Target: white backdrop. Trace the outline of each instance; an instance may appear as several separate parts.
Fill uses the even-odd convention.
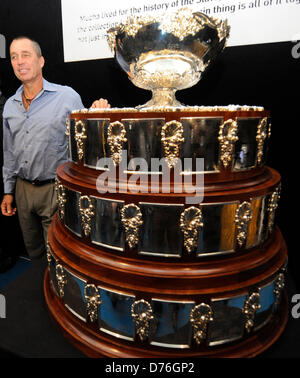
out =
[[[294,41],[300,32],[300,0],[166,0],[83,0],[61,0],[62,10],[64,57],[65,62],[96,59],[111,58],[112,54],[106,40],[106,31],[111,27],[130,16],[142,16],[148,14],[156,14],[164,12],[175,11],[180,8],[187,7],[195,11],[199,11],[215,18],[227,19],[231,28],[230,37],[227,46],[233,46],[287,41]]]

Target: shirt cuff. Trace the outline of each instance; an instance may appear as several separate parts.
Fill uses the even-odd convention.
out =
[[[4,193],[7,194],[14,194],[16,181],[17,180],[14,179],[4,182]]]

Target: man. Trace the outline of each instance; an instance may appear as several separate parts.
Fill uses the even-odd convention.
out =
[[[17,208],[25,245],[29,256],[33,259],[44,255],[49,225],[56,210],[55,176],[57,167],[67,160],[65,125],[66,118],[72,110],[84,108],[80,97],[71,87],[50,83],[43,78],[42,70],[45,62],[38,42],[26,37],[18,37],[11,42],[10,49],[10,59],[16,77],[21,81],[22,85],[13,96],[8,99],[4,107],[3,118],[3,141],[4,163],[3,168],[4,194],[1,209],[3,215],[8,216],[15,215]],[[106,108],[110,106],[105,98],[93,102],[92,107]]]

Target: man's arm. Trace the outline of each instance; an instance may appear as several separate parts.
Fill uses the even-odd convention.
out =
[[[1,210],[3,215],[7,216],[11,216],[16,213],[16,209],[13,204],[14,204],[14,198],[15,180],[16,180],[14,172],[14,162],[15,160],[12,153],[12,145],[11,134],[6,120],[4,118],[3,123],[3,155],[4,159],[3,164],[3,171],[4,193],[3,199],[1,205]]]

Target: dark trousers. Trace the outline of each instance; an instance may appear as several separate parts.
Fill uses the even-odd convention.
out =
[[[37,186],[18,178],[16,185],[15,198],[17,211],[25,245],[29,257],[35,258],[45,253],[48,235],[48,229],[51,223],[53,216],[57,209],[55,183],[49,183],[41,186]]]

